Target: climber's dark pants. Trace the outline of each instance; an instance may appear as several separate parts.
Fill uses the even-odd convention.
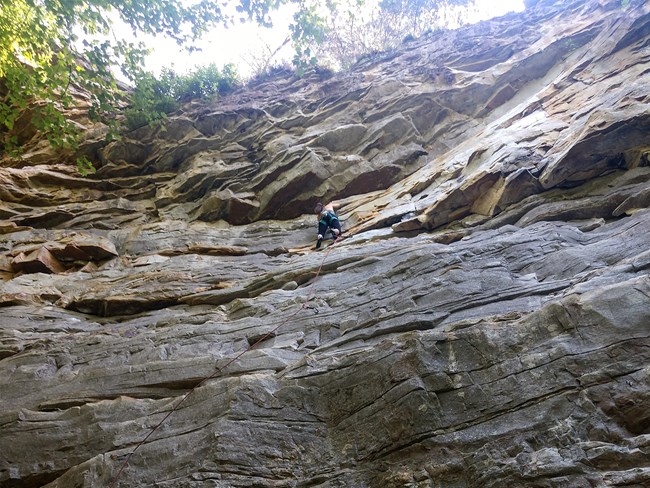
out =
[[[341,231],[342,233],[340,222],[336,219],[332,219],[332,220],[329,225],[323,221],[319,221],[318,232],[318,234],[325,236],[326,231],[327,233],[328,228],[332,228],[338,230],[340,235]]]

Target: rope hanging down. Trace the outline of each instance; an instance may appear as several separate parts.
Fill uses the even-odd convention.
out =
[[[244,349],[238,354],[229,360],[226,364],[221,367],[217,367],[215,371],[208,376],[204,378],[186,393],[183,396],[180,400],[148,433],[143,440],[139,442],[133,450],[128,455],[110,484],[110,488],[115,488],[117,482],[122,473],[132,457],[136,452],[162,425],[183,403],[190,394],[209,380],[214,378],[221,373],[246,353],[256,347],[257,345],[271,337],[294,316],[298,314],[301,310],[308,308],[307,305],[314,296],[313,289],[314,285],[322,270],[324,264],[332,247],[337,243],[337,237],[332,244],[328,246],[314,278],[309,288],[308,296],[304,303],[272,330],[268,332],[255,342]]]

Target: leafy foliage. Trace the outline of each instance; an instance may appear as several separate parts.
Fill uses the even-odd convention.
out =
[[[125,111],[127,126],[133,130],[146,124],[155,125],[164,119],[165,115],[177,109],[180,103],[187,102],[196,99],[209,99],[230,92],[240,85],[240,79],[233,64],[226,65],[221,71],[215,64],[196,68],[196,69],[185,74],[178,74],[170,69],[164,69],[159,78],[149,73],[144,73],[137,81],[136,87],[131,98],[131,104]]]
[[[169,100],[163,88],[163,99],[154,101],[147,97],[155,97],[160,87],[141,69],[147,50],[143,43],[134,44],[119,38],[113,30],[113,19],[118,18],[136,33],[167,36],[191,50],[194,41],[210,27],[234,22],[233,17],[222,12],[220,3],[209,0],[199,0],[191,3],[174,0],[3,0],[0,10],[0,149],[14,154],[34,133],[23,128],[29,124],[47,138],[53,146],[75,149],[79,141],[79,135],[74,124],[63,115],[72,106],[74,92],[80,89],[89,95],[89,115],[95,119],[101,119],[111,127],[110,136],[117,136],[116,113],[123,95],[113,73],[119,71],[137,87],[132,106],[144,114],[147,106],[154,106],[153,112],[144,118],[155,118],[168,110]],[[213,66],[186,78],[174,77],[175,84],[186,83],[186,87],[173,89],[190,97],[226,89],[234,79],[231,73],[217,75]],[[284,0],[242,0],[238,8],[241,14],[266,22],[269,10]],[[175,92],[168,95],[178,98]],[[214,80],[218,85],[209,86]]]
[[[293,63],[297,69],[300,76],[307,66],[315,66],[318,61],[314,47],[323,42],[327,32],[326,20],[324,16],[318,12],[318,4],[307,4],[303,3],[300,8],[294,15],[294,23],[290,25],[291,36],[295,52]]]

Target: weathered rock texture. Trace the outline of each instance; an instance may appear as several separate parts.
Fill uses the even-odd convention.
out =
[[[4,159],[0,171],[0,403],[0,485],[4,487],[411,487],[650,487],[650,6],[643,1],[564,1],[538,1],[525,12],[411,42],[398,52],[369,57],[343,75],[268,80],[209,105],[196,104],[171,117],[164,131],[141,128],[110,144],[101,142],[102,127],[90,127],[84,152],[97,162],[98,174],[84,179],[34,137],[24,161]],[[324,252],[314,253],[314,202],[339,198],[344,226],[353,236]],[[126,456],[137,448],[116,481]]]

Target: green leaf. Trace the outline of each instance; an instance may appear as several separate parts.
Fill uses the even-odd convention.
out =
[[[96,171],[96,169],[90,160],[86,156],[82,156],[77,158],[75,162],[79,172],[82,176],[86,176],[89,174],[94,174]]]

